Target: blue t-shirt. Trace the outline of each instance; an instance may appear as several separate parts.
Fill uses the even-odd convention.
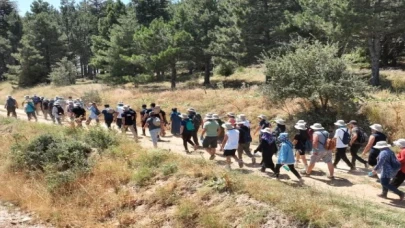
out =
[[[112,120],[114,119],[113,112],[110,111],[110,109],[104,109],[102,112],[103,116],[104,114],[104,119],[107,120]]]

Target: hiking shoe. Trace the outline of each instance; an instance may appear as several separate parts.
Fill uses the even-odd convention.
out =
[[[188,155],[190,152],[189,150],[185,150],[185,151]]]
[[[399,201],[403,201],[404,199],[405,193],[402,193],[400,196],[400,197]]]
[[[377,194],[377,197],[385,199],[387,199],[387,194]]]
[[[243,168],[244,164],[242,160],[239,160],[238,162],[239,168]]]
[[[336,178],[333,176],[327,176],[328,179],[333,180]]]
[[[254,157],[252,157],[252,164],[255,165],[256,163],[256,158]]]
[[[351,167],[350,170],[351,171],[355,171],[358,170],[354,167]]]
[[[215,155],[211,155],[209,159],[210,160],[214,160],[215,159]]]
[[[260,171],[264,173],[266,169],[265,167],[261,167]]]
[[[294,166],[296,168],[298,168],[298,162],[296,162]]]
[[[367,163],[365,163],[365,169],[368,169],[369,168],[369,164]]]

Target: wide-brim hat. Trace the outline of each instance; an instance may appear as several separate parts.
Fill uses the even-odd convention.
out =
[[[186,111],[191,112],[196,112],[196,110],[194,108],[190,108]]]
[[[399,139],[395,141],[392,143],[396,146],[400,147],[401,148],[405,148],[405,139]]]
[[[181,119],[185,119],[189,118],[187,114],[180,114],[179,117],[183,118]]]
[[[379,149],[388,148],[392,146],[385,141],[380,141],[372,148]]]
[[[302,120],[298,120],[296,124],[296,125],[301,124],[307,125],[306,124],[308,123],[306,121]]]
[[[229,123],[224,123],[223,125],[222,123],[222,128],[227,129],[225,130],[229,130],[233,129],[233,125]]]
[[[235,123],[237,124],[241,124],[245,125],[246,124],[246,120],[245,120],[238,118]]]
[[[275,122],[280,125],[285,125],[285,121],[282,119],[276,119]]]
[[[341,120],[337,120],[334,124],[336,126],[345,126],[348,125],[344,122],[346,121]]]
[[[204,118],[204,120],[213,120],[214,119],[212,114],[206,114]]]
[[[383,129],[381,125],[379,124],[374,124],[370,126],[371,129],[376,131],[379,132],[383,132]]]
[[[271,128],[264,128],[266,129],[262,129],[261,132],[266,133],[270,133],[271,135],[272,131]]]
[[[261,119],[267,120],[267,116],[266,116],[262,114],[261,114],[257,117]]]
[[[216,120],[220,119],[220,118],[218,114],[214,114],[213,113],[212,118]]]
[[[320,123],[316,123],[311,126],[310,127],[311,129],[316,130],[323,130],[324,128]]]
[[[293,127],[296,128],[298,130],[307,130],[306,126],[304,125],[306,124],[304,124],[300,123],[302,124],[297,124]]]
[[[228,111],[227,116],[234,117],[235,117],[235,114],[233,112],[229,112]]]

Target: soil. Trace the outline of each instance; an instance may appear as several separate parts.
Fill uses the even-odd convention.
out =
[[[379,203],[382,207],[403,211],[405,212],[405,201],[401,202],[397,202],[398,196],[389,192],[388,199],[383,199],[376,196],[381,193],[381,185],[377,183],[377,179],[371,178],[367,175],[370,169],[365,169],[363,165],[358,162],[357,170],[350,172],[348,167],[342,160],[335,170],[335,180],[330,180],[326,177],[329,173],[326,163],[317,163],[311,177],[304,177],[304,185],[305,185],[328,192],[332,192],[339,195],[355,197],[361,201],[367,201],[375,203]],[[173,153],[178,153],[189,157],[209,159],[209,155],[201,149],[188,154],[184,150],[182,139],[174,136],[167,129],[167,136],[162,137],[162,142],[158,142],[159,149],[163,149]],[[260,172],[260,153],[256,153],[256,165],[251,165],[251,159],[247,157],[244,158],[245,165],[242,169],[253,174],[271,178],[272,173],[268,171],[265,173]],[[2,220],[10,222],[16,216],[13,212],[9,212],[4,208],[0,208],[0,227],[7,227],[2,225]],[[280,181],[284,182],[295,183],[299,180],[293,174],[282,169]],[[147,136],[140,136],[139,141],[142,147],[152,149],[153,147],[147,130]],[[217,151],[217,155],[214,161],[219,165],[225,167],[225,157],[221,156],[221,152]],[[17,110],[18,119],[27,120],[26,116],[23,110]],[[43,116],[39,115],[38,122],[52,124],[52,121],[43,119]],[[7,112],[2,108],[0,108],[0,115],[5,116]],[[233,162],[232,169],[239,169],[237,162]],[[137,128],[140,135],[142,131],[140,127]],[[303,166],[301,163],[299,171],[302,171]],[[129,131],[126,136],[132,138]],[[251,149],[256,147],[252,144]],[[190,144],[188,149],[192,150]],[[66,122],[65,126],[70,126]],[[29,226],[20,226],[23,227],[31,227]],[[101,123],[102,127],[105,124]],[[402,190],[405,190],[402,185]]]

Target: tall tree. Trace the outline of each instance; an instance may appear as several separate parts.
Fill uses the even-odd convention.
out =
[[[161,18],[165,21],[168,21],[170,18],[169,9],[169,5],[170,1],[168,0],[132,0],[133,5],[135,9],[137,19],[139,24],[146,26],[148,26],[153,20],[157,18]]]

